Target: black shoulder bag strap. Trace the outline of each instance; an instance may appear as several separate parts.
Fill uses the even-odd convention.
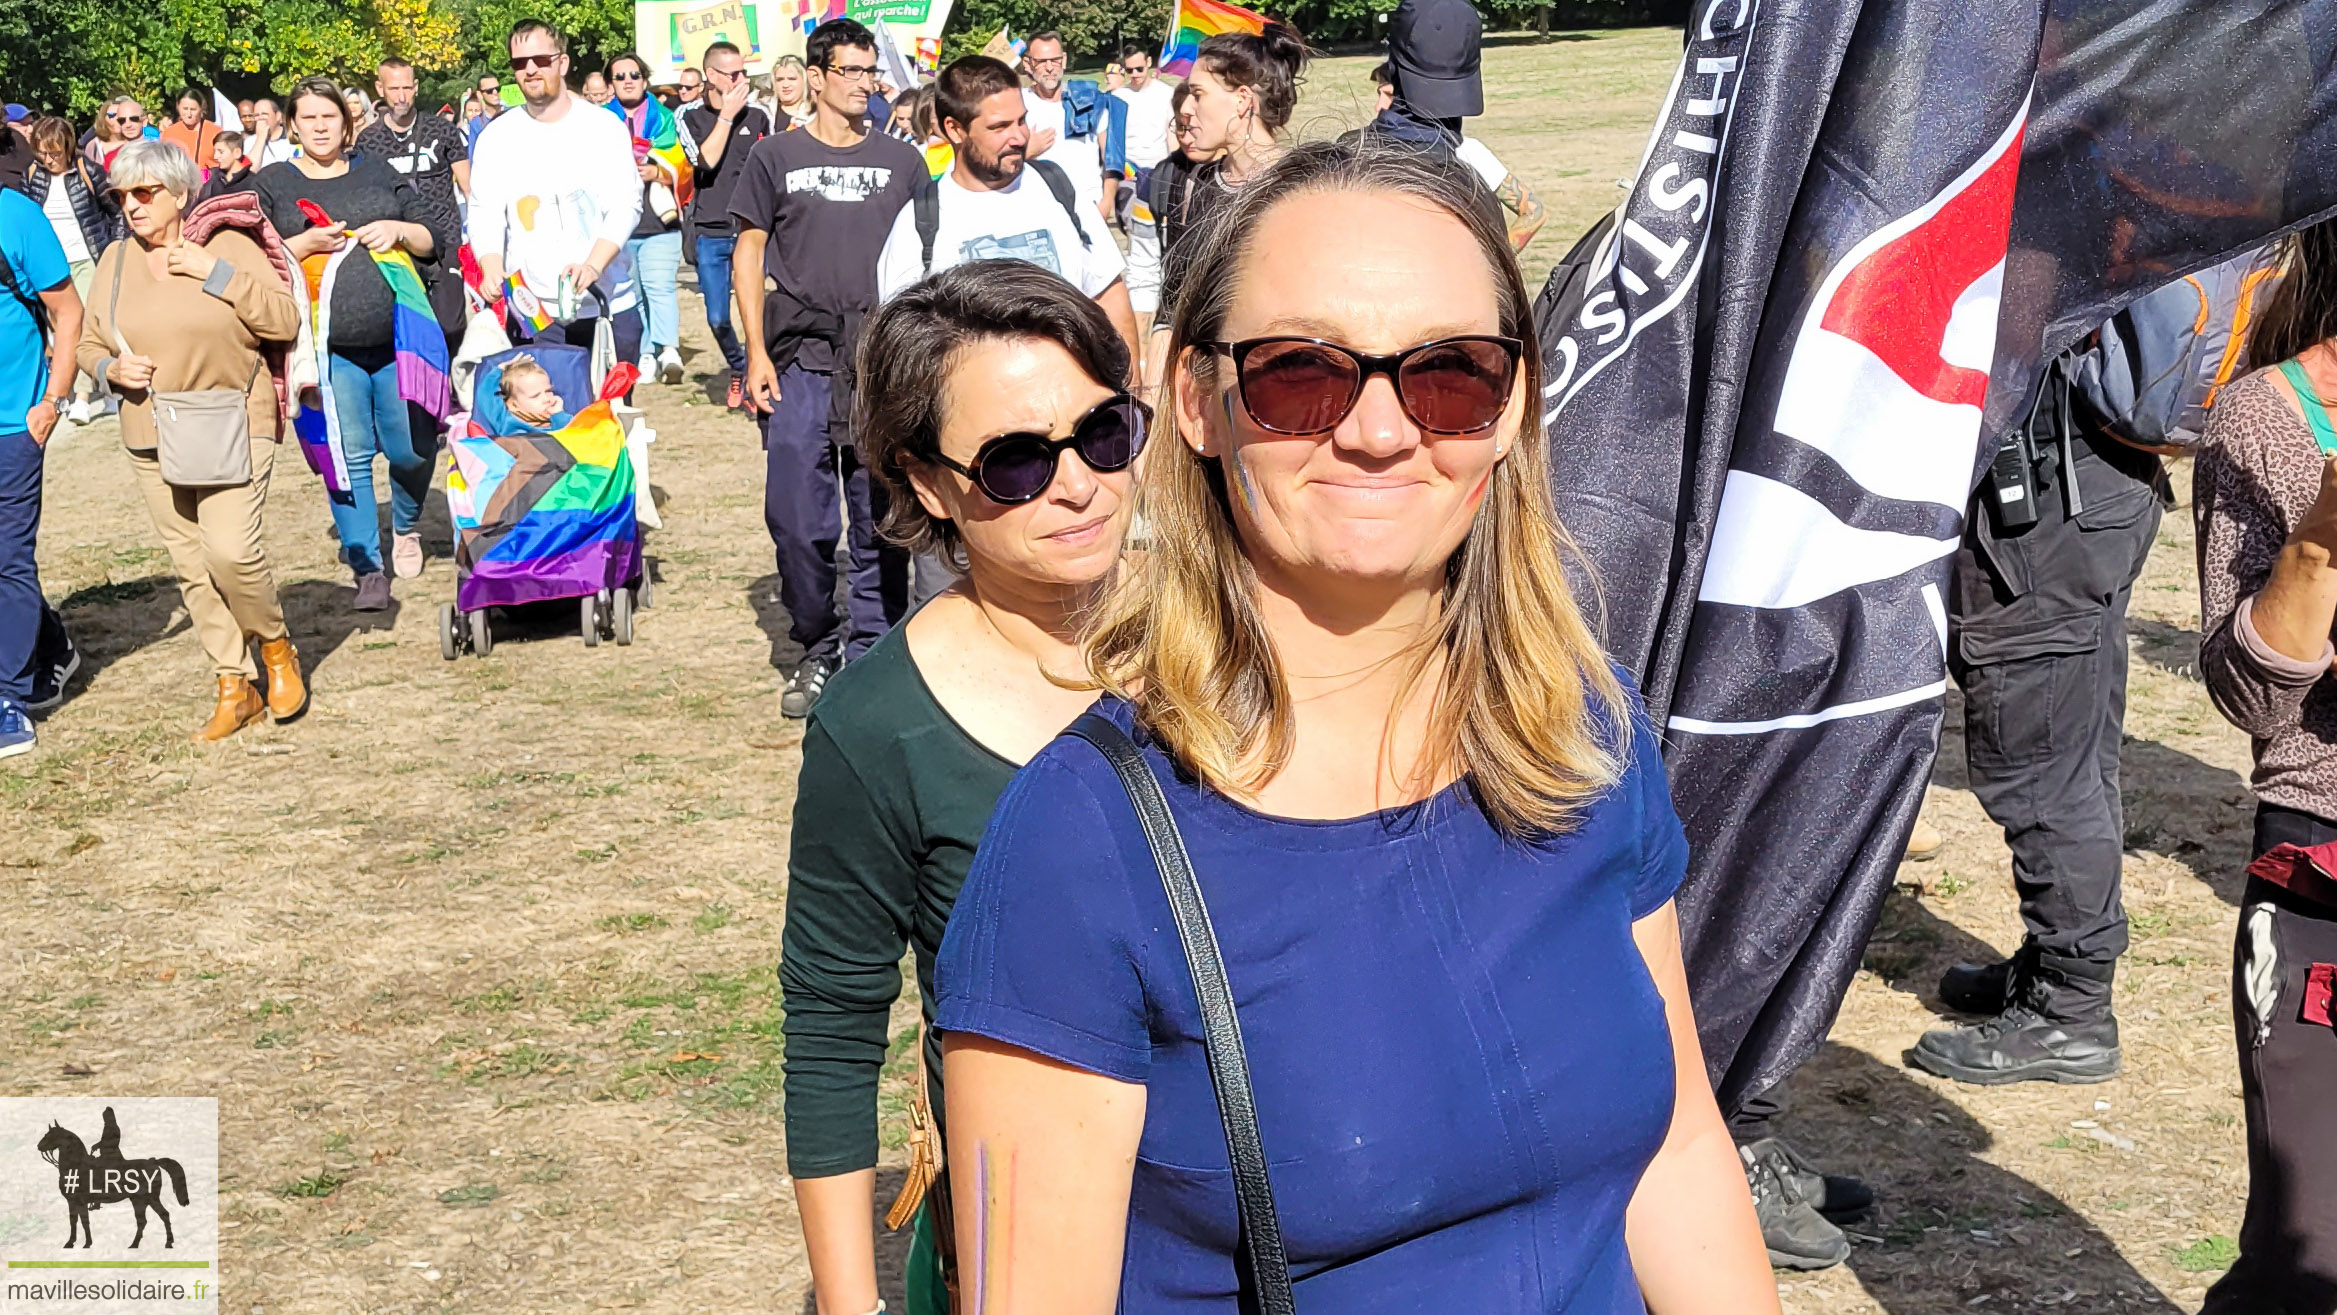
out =
[[[1051,161],[1034,159],[1028,162],[1031,169],[1035,171],[1061,206],[1069,215],[1084,247],[1092,247],[1092,239],[1086,234],[1080,213],[1080,206],[1074,186],[1068,174],[1058,165]]]
[[[1201,1012],[1207,1057],[1228,1149],[1240,1223],[1235,1259],[1243,1315],[1295,1315],[1294,1298],[1233,995],[1213,928],[1185,847],[1159,783],[1134,743],[1113,722],[1091,711],[1071,724],[1069,732],[1093,745],[1115,769],[1143,829],[1176,923]]]

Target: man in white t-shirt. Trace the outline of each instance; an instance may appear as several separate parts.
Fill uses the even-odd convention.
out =
[[[603,323],[613,335],[616,361],[639,359],[643,327],[637,285],[623,250],[638,218],[642,189],[626,122],[567,91],[568,56],[560,33],[538,19],[515,24],[507,43],[523,99],[521,112],[501,114],[482,131],[472,152],[470,238],[488,296],[503,297],[513,338],[591,346]],[[531,326],[538,309],[554,322],[540,330]]]
[[[1101,105],[1101,91],[1091,83],[1073,83],[1066,78],[1067,56],[1060,34],[1050,31],[1036,34],[1027,41],[1022,62],[1027,81],[1023,91],[1029,134],[1029,159],[1046,160],[1061,167],[1070,178],[1081,199],[1103,216],[1102,152],[1098,136],[1109,127]]]
[[[1095,211],[1082,203],[1068,177],[1049,163],[1027,161],[1029,134],[1021,79],[1009,65],[978,54],[955,61],[936,79],[936,117],[956,156],[951,171],[925,185],[896,218],[878,261],[878,295],[883,300],[932,272],[975,259],[1011,258],[1039,265],[1065,278],[1097,301],[1136,354],[1137,334],[1121,254]]]

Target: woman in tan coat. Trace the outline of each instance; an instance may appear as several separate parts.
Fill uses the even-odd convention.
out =
[[[95,271],[77,358],[83,369],[106,378],[122,393],[121,431],[136,478],[171,557],[194,629],[217,674],[217,706],[195,738],[222,740],[267,714],[286,721],[305,711],[307,695],[263,543],[262,526],[269,472],[282,434],[277,394],[261,355],[261,344],[291,342],[299,330],[299,309],[258,243],[241,231],[225,227],[199,246],[183,238],[183,215],[200,183],[194,161],[174,143],[145,139],[122,148],[110,175],[132,237],[109,248]],[[177,488],[165,482],[158,458],[153,394],[223,388],[248,392],[252,478],[241,487]],[[263,701],[249,647],[258,640],[268,688]]]

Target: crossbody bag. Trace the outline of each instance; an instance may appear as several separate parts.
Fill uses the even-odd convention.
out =
[[[1227,1143],[1239,1220],[1235,1259],[1242,1315],[1295,1315],[1294,1297],[1234,999],[1217,940],[1190,859],[1160,784],[1133,741],[1107,718],[1089,711],[1069,726],[1069,732],[1093,745],[1113,767],[1134,808],[1170,905],[1200,1007],[1207,1060]]]
[[[163,482],[174,487],[201,489],[243,487],[253,480],[248,394],[265,365],[265,355],[257,355],[251,375],[242,389],[221,388],[165,392],[150,389],[151,408],[157,436],[157,458]],[[126,356],[131,352],[118,324],[118,301],[124,264],[139,253],[125,246],[113,272],[107,313],[118,353]]]

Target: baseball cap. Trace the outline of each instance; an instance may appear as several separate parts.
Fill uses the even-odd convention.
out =
[[[1413,111],[1433,119],[1463,118],[1483,113],[1483,97],[1480,74],[1481,20],[1469,0],[1404,0],[1389,20],[1387,45],[1399,95]]]
[[[10,122],[20,121],[31,116],[31,110],[26,106],[20,103],[9,102],[5,107],[6,119]]]

